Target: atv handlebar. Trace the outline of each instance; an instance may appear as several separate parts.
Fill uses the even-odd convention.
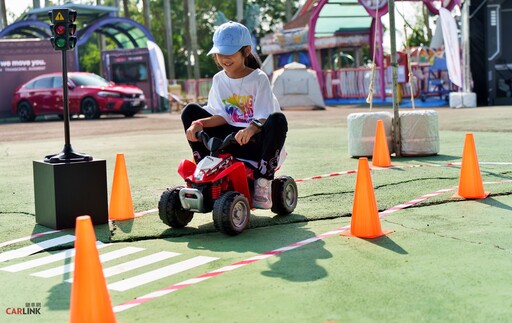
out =
[[[209,136],[203,131],[202,130],[195,133],[196,138],[203,142],[203,143],[207,148],[207,144],[209,140]]]
[[[218,156],[219,152],[232,144],[238,144],[235,138],[235,133],[230,133],[223,139],[215,137],[209,137],[204,131],[200,131],[196,133],[196,138],[202,141],[206,148],[210,151],[212,156]]]

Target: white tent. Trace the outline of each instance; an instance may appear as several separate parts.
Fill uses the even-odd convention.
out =
[[[325,106],[315,71],[307,69],[305,65],[296,62],[292,62],[284,66],[284,68],[274,71],[272,75],[272,89],[278,100],[282,109],[291,108],[301,108],[324,109]]]

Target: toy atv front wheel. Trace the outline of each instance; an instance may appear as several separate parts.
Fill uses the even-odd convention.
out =
[[[293,178],[289,176],[281,176],[274,179],[272,183],[272,206],[271,211],[279,215],[285,215],[289,214],[293,212],[297,205],[298,197],[298,190],[295,182]]]
[[[183,209],[181,202],[179,198],[179,192],[184,187],[180,186],[169,188],[162,193],[158,206],[159,216],[162,221],[166,224],[174,228],[183,228],[192,220],[194,213],[191,211]]]
[[[247,225],[250,217],[250,209],[248,199],[242,194],[237,192],[229,191],[221,195],[214,203],[213,212],[213,219],[215,227],[221,232],[230,235],[236,235],[242,232]]]

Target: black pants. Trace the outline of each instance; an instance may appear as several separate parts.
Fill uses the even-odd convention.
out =
[[[270,114],[260,132],[253,137],[250,142],[242,146],[236,145],[230,147],[226,150],[236,158],[253,161],[256,162],[255,178],[263,177],[269,179],[273,179],[278,163],[280,154],[283,147],[288,129],[286,117],[280,112]],[[182,112],[181,117],[183,124],[185,130],[188,129],[193,121],[211,116],[212,115],[197,104],[191,103],[186,106]],[[226,124],[221,126],[203,129],[211,137],[217,137],[223,139],[231,133],[235,133],[244,128],[241,128]],[[196,163],[210,153],[202,142],[189,142],[190,143]]]

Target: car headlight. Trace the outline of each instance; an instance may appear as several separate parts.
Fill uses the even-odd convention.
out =
[[[116,92],[100,91],[99,93],[98,91],[98,96],[105,97],[121,97],[121,94]]]

